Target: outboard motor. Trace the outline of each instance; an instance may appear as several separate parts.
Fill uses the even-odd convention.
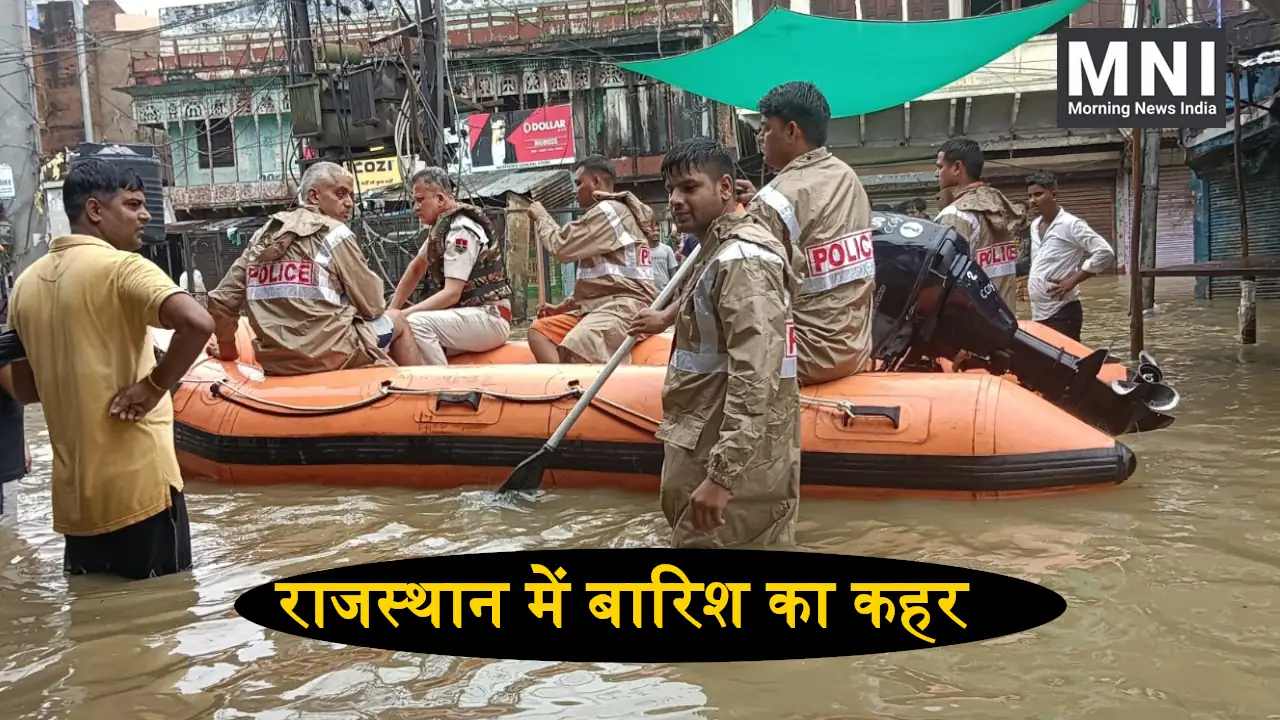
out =
[[[1013,373],[1023,385],[1085,421],[1113,435],[1165,428],[1174,422],[1169,414],[1181,400],[1176,391],[1162,384],[1163,376],[1153,357],[1143,353],[1138,375],[1130,371],[1128,380],[1108,384],[1097,377],[1108,356],[1104,348],[1081,358],[1021,330],[1013,312],[1003,301],[991,280],[971,257],[968,243],[954,230],[932,222],[893,213],[874,212],[872,218],[877,287],[873,331],[878,369],[890,371],[938,371],[937,358],[954,358],[963,350],[970,355],[962,367],[981,367],[994,374]]]

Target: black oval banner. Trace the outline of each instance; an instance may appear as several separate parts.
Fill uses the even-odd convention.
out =
[[[710,662],[837,657],[929,648],[986,640],[1038,627],[1056,619],[1066,610],[1065,598],[1038,584],[988,572],[922,562],[798,551],[670,549],[523,550],[519,551],[415,558],[316,571],[253,588],[238,598],[234,608],[243,617],[260,626],[311,639],[370,648],[479,658],[583,662]]]

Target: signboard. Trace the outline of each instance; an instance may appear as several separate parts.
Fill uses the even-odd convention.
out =
[[[572,105],[564,104],[533,109],[494,113],[473,113],[463,117],[459,130],[464,135],[468,152],[464,154],[463,164],[470,160],[470,171],[477,172],[502,169],[553,166],[571,164],[575,161]]]
[[[16,187],[12,167],[7,164],[0,164],[0,200],[10,200],[16,198]]]
[[[1153,28],[1131,29],[1072,28],[1058,31],[1058,126],[1065,128],[1219,128],[1227,118],[1225,74],[1227,47],[1226,30],[1210,28]]]
[[[356,176],[357,182],[356,191],[361,193],[384,187],[401,184],[403,180],[399,158],[395,156],[356,160],[346,163],[346,168]]]

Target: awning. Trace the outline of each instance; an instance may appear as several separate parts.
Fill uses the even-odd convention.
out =
[[[827,98],[834,118],[873,113],[917,99],[977,71],[1086,4],[1090,0],[1053,0],[1027,9],[963,19],[932,21],[863,21],[836,19],[793,12],[776,6],[746,30],[709,47],[670,58],[622,63],[618,66],[734,107],[756,110],[759,99],[775,86],[798,79],[815,83]]]
[[[501,199],[509,192],[530,196],[550,209],[571,203],[576,191],[572,172],[563,168],[543,169],[514,168],[510,169],[470,173],[455,178],[458,198],[475,202],[480,199]],[[360,201],[398,201],[411,202],[411,198],[401,183],[378,188],[362,194]]]

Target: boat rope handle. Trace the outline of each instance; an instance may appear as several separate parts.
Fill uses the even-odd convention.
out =
[[[316,416],[341,413],[356,410],[376,403],[392,395],[420,396],[447,393],[474,393],[499,399],[523,403],[551,402],[570,397],[580,397],[584,391],[577,383],[563,392],[542,394],[519,394],[475,388],[401,388],[385,383],[380,386],[377,395],[341,405],[331,406],[301,406],[261,398],[232,386],[225,385],[222,381],[213,381],[210,390],[213,397],[224,399],[251,410],[272,414],[287,416],[305,415]],[[615,401],[598,396],[592,400],[604,404],[658,426],[659,421]],[[235,396],[242,397],[264,406],[290,411],[286,413],[275,413],[260,407],[256,407],[237,400]]]
[[[406,395],[419,396],[446,393],[474,393],[499,399],[525,403],[551,402],[570,397],[580,397],[584,390],[576,384],[563,392],[542,394],[517,394],[478,388],[402,388],[386,384],[380,385],[378,395],[341,405],[331,406],[302,406],[264,399],[218,381],[211,381],[212,396],[228,400],[245,408],[267,412],[266,410],[237,401],[233,396],[239,396],[265,406],[307,415],[337,414],[366,407],[393,395]],[[820,398],[799,394],[800,402],[836,410],[851,418],[856,417],[856,405],[849,401]],[[660,425],[660,421],[608,398],[597,396],[596,401],[641,419],[654,425]]]
[[[842,412],[847,418],[852,419],[858,417],[856,410],[857,406],[855,403],[843,400],[833,400],[822,398],[813,397],[801,394],[799,399],[807,404],[830,408]]]

